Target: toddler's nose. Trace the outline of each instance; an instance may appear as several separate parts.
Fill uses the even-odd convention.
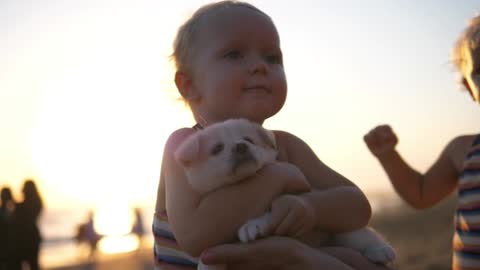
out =
[[[233,148],[234,153],[239,154],[245,154],[247,152],[248,148],[248,146],[244,143],[237,143],[234,148],[234,150]]]
[[[263,59],[260,57],[253,59],[252,60],[250,68],[250,72],[253,74],[259,73],[263,74],[267,73],[268,66],[264,59]]]

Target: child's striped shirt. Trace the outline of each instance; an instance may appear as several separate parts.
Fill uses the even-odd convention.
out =
[[[464,161],[463,170],[459,177],[458,190],[458,196],[459,200],[455,216],[455,232],[453,242],[453,248],[454,252],[453,259],[453,270],[471,270],[475,269],[480,270],[480,134],[476,138]]]

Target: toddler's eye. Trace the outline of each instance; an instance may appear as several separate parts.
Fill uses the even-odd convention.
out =
[[[254,141],[249,137],[244,137],[244,140],[252,144],[254,144]]]
[[[217,144],[211,149],[210,155],[211,154],[212,155],[216,155],[220,153],[224,148],[224,145],[221,143]]]
[[[271,55],[266,55],[265,58],[268,63],[273,64],[282,64],[282,56],[277,54],[269,54]]]
[[[234,60],[242,58],[242,55],[240,51],[234,50],[232,50],[228,52],[223,56],[226,58],[232,59]]]

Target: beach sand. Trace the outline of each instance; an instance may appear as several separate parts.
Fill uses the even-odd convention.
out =
[[[46,270],[153,270],[153,251],[148,248],[144,248],[133,252],[120,254],[110,255],[104,255],[100,256],[93,261],[80,263],[73,265],[60,267],[50,268],[46,268]]]
[[[383,235],[397,251],[397,258],[394,265],[396,269],[415,270],[442,270],[451,269],[453,226],[453,219],[456,202],[456,196],[453,195],[432,208],[424,210],[417,210],[404,204],[397,206],[381,210],[375,214],[371,221],[371,226]]]
[[[453,231],[452,221],[455,204],[455,199],[453,196],[433,208],[425,210],[416,210],[404,204],[393,206],[377,211],[373,217],[370,225],[383,235],[397,250],[397,258],[393,266],[395,269],[410,270],[443,270],[450,269],[451,261],[451,242]],[[130,270],[140,270],[153,269],[152,258],[152,251],[149,247],[134,252],[125,254],[102,256],[97,259],[95,263],[81,263],[76,265],[65,267],[49,268],[46,270],[109,270],[113,269]],[[388,201],[392,198],[384,198]]]

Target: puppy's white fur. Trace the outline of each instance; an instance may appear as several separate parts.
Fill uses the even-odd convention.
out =
[[[225,185],[231,184],[253,175],[266,164],[275,161],[277,154],[274,133],[265,129],[259,125],[243,119],[234,119],[214,124],[194,134],[185,140],[175,153],[175,160],[184,167],[189,182],[193,188],[201,192],[209,192]],[[357,250],[374,262],[383,263],[391,262],[395,257],[395,250],[389,245],[374,231],[370,228],[363,228],[355,231],[340,234],[330,235],[330,245],[335,245],[349,247]],[[270,212],[259,217],[248,221],[238,230],[238,237],[243,242],[248,242],[266,236],[271,219]],[[302,239],[314,246],[325,244],[326,234],[316,233],[309,239]],[[198,270],[218,270],[225,269],[224,265],[207,266],[199,262]]]
[[[208,192],[243,179],[254,174],[267,163],[275,161],[277,153],[276,148],[275,138],[272,132],[263,128],[259,125],[243,119],[234,119],[223,122],[214,124],[204,129],[197,132],[185,140],[175,153],[175,160],[184,167],[188,180],[193,188],[202,192]]]

